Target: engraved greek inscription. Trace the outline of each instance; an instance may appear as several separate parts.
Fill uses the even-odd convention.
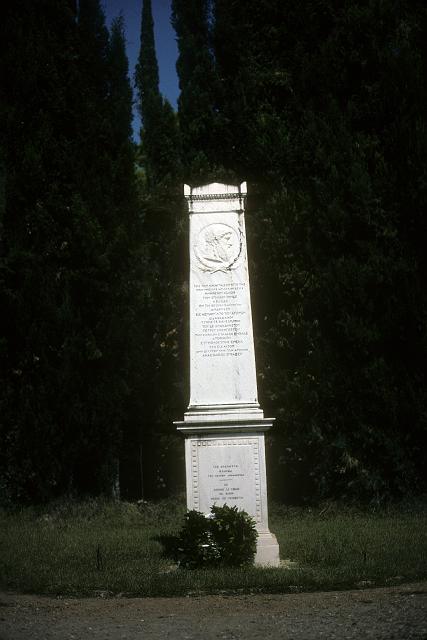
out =
[[[222,284],[210,283],[208,284],[195,284],[195,289],[198,295],[198,303],[195,309],[195,317],[198,321],[198,329],[195,333],[196,343],[196,355],[206,358],[229,356],[234,357],[241,355],[249,351],[248,344],[249,333],[245,322],[246,314],[245,304],[238,299],[244,299],[243,293],[246,285],[242,283],[232,283]]]

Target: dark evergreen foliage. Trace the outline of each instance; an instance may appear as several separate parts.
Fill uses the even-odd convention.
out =
[[[182,148],[182,160],[184,168],[184,181],[207,182],[222,166],[217,164],[222,156],[221,124],[218,109],[218,83],[210,44],[209,27],[209,0],[172,0],[172,23],[176,31],[179,54],[177,65],[177,70],[179,77],[180,94],[178,102],[178,109]]]
[[[277,493],[293,500],[346,495],[379,499],[384,495],[423,490],[422,449],[426,428],[426,324],[427,300],[421,284],[425,276],[425,253],[421,248],[426,231],[421,212],[425,206],[426,102],[426,47],[421,35],[426,28],[426,10],[421,3],[395,2],[392,8],[379,0],[368,4],[259,0],[243,3],[236,0],[217,0],[213,3],[212,52],[217,82],[204,122],[209,127],[213,110],[220,126],[224,172],[235,170],[238,179],[249,178],[248,221],[252,266],[259,377],[263,405],[278,419],[270,451]],[[198,144],[211,170],[218,166],[218,145],[193,131],[185,147]],[[178,67],[183,92],[197,79],[196,61],[181,55]],[[191,47],[193,37],[181,28],[180,53]],[[205,27],[196,28],[204,43],[210,42]],[[198,183],[200,174],[194,171],[189,182]]]
[[[238,567],[249,566],[253,564],[256,552],[258,534],[255,521],[244,511],[233,506],[223,505],[224,506],[213,505],[209,517],[195,510],[189,511],[185,514],[185,521],[176,541],[177,550],[176,555],[180,565],[187,569],[196,569],[223,566]]]
[[[154,27],[152,15],[151,0],[144,0],[142,5],[141,28],[141,44],[140,53],[136,70],[136,83],[139,93],[141,117],[144,118],[149,117],[154,101],[158,100],[159,96],[159,76],[154,37]]]
[[[425,69],[419,45],[420,14],[403,2],[393,16],[383,3],[374,3],[363,9],[352,4],[331,12],[326,5],[321,12],[307,11],[311,19],[301,26],[299,7],[289,12],[282,39],[288,61],[286,68],[291,80],[285,119],[276,108],[275,118],[287,132],[277,173],[283,185],[263,210],[268,226],[263,245],[267,257],[268,279],[274,284],[274,299],[284,301],[272,307],[265,327],[269,332],[266,366],[272,357],[277,365],[267,392],[281,416],[285,443],[281,463],[295,475],[284,477],[295,496],[305,484],[306,495],[353,495],[375,497],[424,489],[421,443],[425,434],[426,370],[418,356],[425,351],[425,323],[419,319],[427,310],[425,294],[421,291],[421,266],[405,233],[409,198],[415,213],[426,198],[419,190],[414,200],[412,183],[426,173],[418,151],[402,143],[410,129],[424,119]],[[404,186],[395,184],[400,165],[409,163],[412,175]],[[280,268],[271,251],[281,243]],[[426,233],[420,225],[417,234]],[[297,48],[298,56],[290,55]]]
[[[46,0],[36,5],[18,1],[8,10],[4,26],[11,46],[1,61],[5,90],[2,105],[2,145],[4,149],[5,195],[1,264],[2,321],[1,418],[1,475],[2,499],[43,501],[61,493],[110,491],[117,472],[117,462],[132,367],[129,337],[133,331],[135,306],[138,223],[134,192],[133,152],[129,139],[130,97],[120,25],[115,25],[111,46],[99,2],[81,0],[77,15],[70,2]]]
[[[179,143],[178,128],[176,118],[172,108],[168,101],[163,98],[159,90],[159,75],[154,40],[153,21],[150,0],[144,0],[143,4],[141,24],[141,46],[135,76],[136,85],[139,97],[139,108],[143,125],[141,132],[141,155],[143,168],[146,176],[148,187],[153,190],[158,187],[160,182],[164,187],[167,182],[176,183],[180,172]]]
[[[427,414],[427,296],[426,291],[427,119],[427,10],[422,0],[408,0],[335,3],[324,0],[172,0],[172,18],[179,44],[179,135],[176,114],[160,94],[150,0],[144,0],[136,81],[143,128],[137,155],[131,139],[132,92],[129,85],[122,18],[115,19],[109,35],[98,0],[41,0],[37,4],[18,0],[3,10],[1,26],[0,173],[0,439],[0,489],[3,501],[41,501],[64,493],[111,492],[120,458],[123,478],[130,458],[138,469],[141,494],[145,483],[167,491],[182,477],[182,452],[171,420],[182,415],[186,396],[186,234],[186,216],[181,194],[181,176],[192,185],[213,180],[249,180],[248,229],[260,395],[265,410],[278,418],[269,453],[275,495],[294,501],[339,496],[374,498],[426,490],[423,467]]]
[[[186,249],[181,176],[180,149],[177,118],[170,104],[160,94],[157,62],[154,41],[151,1],[144,0],[142,10],[141,33],[141,45],[135,77],[139,100],[138,104],[142,119],[141,142],[139,150],[140,194],[141,207],[144,213],[143,230],[147,264],[145,276],[146,294],[144,313],[144,334],[142,342],[149,361],[149,375],[141,392],[143,396],[140,419],[145,426],[139,456],[148,495],[164,495],[182,476],[182,445],[172,421],[183,412],[184,405],[185,370],[182,345],[183,336],[182,289]]]

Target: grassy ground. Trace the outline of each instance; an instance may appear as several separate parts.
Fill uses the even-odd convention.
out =
[[[65,595],[119,594],[149,596],[166,596],[228,592],[281,592],[393,584],[427,578],[427,504],[419,502],[374,510],[370,509],[353,509],[331,505],[310,509],[271,507],[270,527],[277,535],[284,564],[280,569],[248,569],[191,571],[176,568],[171,559],[164,556],[159,536],[174,535],[181,526],[184,509],[183,500],[170,500],[156,504],[146,503],[140,505],[98,500],[81,503],[60,502],[42,510],[31,508],[15,513],[0,512],[0,587],[19,591]]]

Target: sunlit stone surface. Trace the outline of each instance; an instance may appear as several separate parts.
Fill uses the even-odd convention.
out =
[[[242,195],[234,187],[236,198],[217,200],[190,200],[190,322],[191,391],[190,406],[244,403],[257,403],[256,380],[245,229]],[[208,186],[227,190],[228,195],[233,187],[217,184]]]
[[[209,513],[212,504],[236,506],[248,512],[256,521],[259,534],[256,564],[275,566],[279,565],[279,549],[275,536],[268,531],[268,518],[264,434],[272,425],[272,419],[265,419],[258,403],[244,214],[246,183],[237,186],[215,183],[192,189],[185,184],[184,192],[189,207],[190,229],[190,403],[183,422],[175,423],[185,436],[186,456],[187,508]]]

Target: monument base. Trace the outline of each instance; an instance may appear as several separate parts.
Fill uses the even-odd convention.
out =
[[[257,550],[254,563],[258,566],[269,567],[279,567],[280,565],[279,547],[276,536],[270,532],[258,533]]]
[[[242,406],[240,411],[228,411],[224,406],[218,411],[187,412],[184,421],[175,423],[185,437],[187,508],[208,514],[213,505],[222,506],[226,504],[245,511],[254,518],[258,534],[257,551],[254,564],[264,566],[279,566],[279,547],[275,536],[268,530],[268,519],[265,450],[264,434],[272,425],[272,420],[264,418],[261,410],[252,413]]]

